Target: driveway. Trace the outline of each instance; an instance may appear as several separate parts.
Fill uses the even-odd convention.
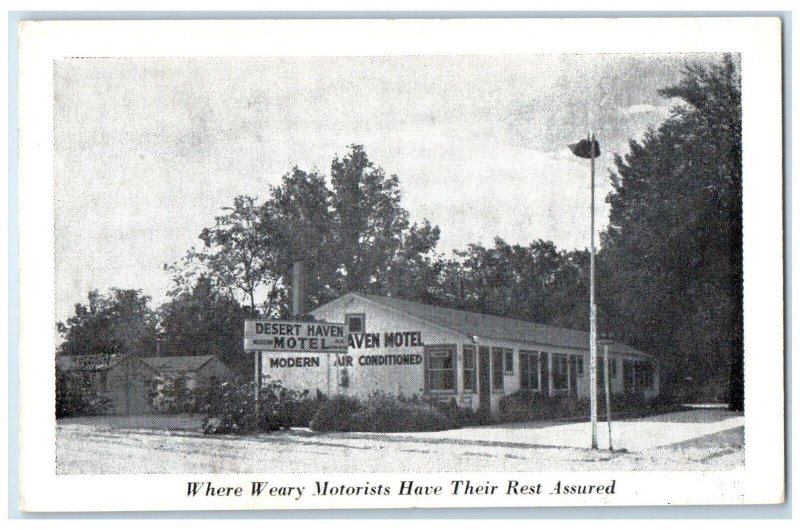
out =
[[[687,442],[713,434],[744,426],[744,417],[739,413],[718,409],[696,409],[633,419],[614,421],[612,415],[612,432],[613,448],[638,451]],[[566,423],[565,422],[526,422],[477,427],[473,427],[437,432],[384,434],[380,436],[395,436],[402,439],[463,441],[557,447],[591,448],[591,422]],[[608,427],[606,422],[598,422],[598,446],[604,449],[608,448]]]

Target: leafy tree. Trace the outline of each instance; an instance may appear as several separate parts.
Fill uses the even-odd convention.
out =
[[[609,324],[621,338],[661,356],[663,381],[668,389],[676,393],[715,389],[731,380],[731,402],[734,408],[741,408],[742,328],[741,84],[738,64],[728,55],[717,64],[687,64],[682,81],[661,91],[662,95],[679,100],[670,118],[657,129],[648,131],[641,143],[631,140],[629,155],[615,158],[616,170],[611,176],[614,189],[607,199],[611,206],[609,229],[603,236],[601,299]]]
[[[91,381],[91,374],[83,372],[65,372],[56,365],[56,418],[107,414],[111,407],[111,401],[105,392],[100,391]]]
[[[249,357],[243,355],[243,322],[250,314],[249,309],[240,305],[238,301],[225,291],[220,291],[211,279],[206,276],[200,276],[190,290],[184,290],[174,294],[172,298],[160,307],[159,314],[164,344],[162,352],[169,355],[218,355],[228,366],[235,367],[248,362]]]
[[[117,354],[130,354],[140,356],[150,356],[154,352],[157,333],[157,321],[155,313],[149,308],[150,297],[142,295],[141,290],[111,288],[105,296],[96,290],[88,292],[88,306],[80,303],[75,305],[75,314],[68,318],[66,322],[57,322],[57,329],[64,339],[57,349],[60,355]]]
[[[260,205],[249,196],[238,196],[225,215],[217,217],[214,227],[205,228],[199,236],[205,245],[201,250],[191,249],[182,262],[165,266],[173,275],[176,286],[172,296],[190,290],[200,276],[209,277],[216,289],[248,301],[251,313],[273,316],[289,316],[290,275],[293,262],[299,260],[305,263],[304,307],[311,308],[352,290],[380,294],[403,294],[407,297],[425,300],[435,285],[441,258],[434,253],[440,230],[425,220],[420,224],[410,222],[408,213],[400,204],[399,178],[395,175],[387,176],[384,170],[370,162],[362,146],[353,145],[346,156],[332,160],[330,188],[322,173],[304,171],[297,167],[283,177],[280,185],[271,188],[269,199]]]
[[[258,314],[258,300],[264,298],[264,314],[271,314],[279,291],[281,278],[276,272],[273,242],[269,240],[271,219],[263,215],[262,208],[256,204],[256,198],[248,196],[236,196],[232,207],[223,207],[224,214],[216,217],[214,226],[203,229],[199,236],[203,243],[201,250],[191,248],[181,263],[165,265],[165,269],[172,272],[177,292],[191,288],[196,278],[202,275],[212,279],[214,284],[232,296],[240,298],[248,303],[251,314]]]
[[[339,274],[336,291],[341,294],[350,291],[362,291],[370,293],[383,293],[402,290],[402,285],[390,285],[393,281],[397,282],[401,277],[398,269],[412,261],[417,269],[430,265],[430,258],[439,237],[439,230],[426,221],[421,226],[410,224],[408,212],[400,205],[399,178],[395,175],[387,176],[383,169],[372,163],[361,145],[352,145],[349,153],[342,158],[336,157],[331,166],[333,238]],[[416,295],[422,295],[425,288],[416,287]]]
[[[439,301],[447,305],[473,311],[581,329],[588,328],[588,312],[586,308],[588,297],[588,254],[584,251],[559,251],[551,241],[538,240],[527,246],[509,244],[500,238],[496,238],[494,247],[487,248],[478,244],[472,244],[464,251],[456,251],[456,258],[441,266]]]
[[[420,224],[414,223],[405,231],[401,235],[400,245],[392,256],[386,268],[380,275],[378,285],[383,289],[379,294],[402,297],[407,299],[430,303],[435,301],[435,292],[438,280],[443,271],[444,262],[441,256],[434,251],[439,238],[440,230],[426,219]]]
[[[284,276],[278,304],[281,313],[287,315],[291,312],[288,287],[291,283],[290,275],[294,261],[304,262],[305,284],[303,307],[312,308],[336,296],[335,290],[337,270],[335,244],[333,237],[333,219],[330,205],[332,194],[326,184],[325,177],[317,172],[308,173],[296,167],[284,176],[280,185],[272,188],[270,199],[261,206],[262,218],[273,221],[261,224],[269,230],[268,239],[273,246],[272,251],[275,256],[276,274]]]

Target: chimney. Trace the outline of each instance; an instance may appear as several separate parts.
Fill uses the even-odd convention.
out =
[[[293,263],[292,274],[292,312],[294,317],[300,317],[304,312],[303,305],[303,282],[304,278],[303,263],[302,261],[296,261]]]

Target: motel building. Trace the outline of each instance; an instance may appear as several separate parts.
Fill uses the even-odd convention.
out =
[[[345,323],[348,344],[346,353],[320,352],[264,352],[261,362],[262,382],[278,381],[289,389],[316,391],[329,395],[341,394],[365,398],[376,391],[409,397],[415,395],[456,401],[461,406],[498,412],[501,397],[518,392],[539,392],[549,395],[570,394],[589,399],[589,336],[587,332],[411,302],[397,298],[349,293],[310,312],[318,322]],[[622,344],[612,342],[609,347],[611,392],[615,394],[638,393],[649,399],[659,393],[659,378],[656,364],[652,356]],[[603,345],[598,345],[598,381],[603,384]]]

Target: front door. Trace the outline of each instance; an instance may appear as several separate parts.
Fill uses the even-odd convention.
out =
[[[581,375],[582,369],[582,361],[581,357],[572,355],[570,358],[569,385],[569,391],[573,394],[577,394],[578,376]]]
[[[490,408],[491,382],[490,375],[490,368],[491,364],[490,359],[490,351],[488,347],[479,347],[479,364],[478,369],[479,385],[479,410],[489,412]]]
[[[541,372],[541,386],[540,386],[542,395],[547,396],[551,394],[550,371],[550,363],[549,358],[550,354],[546,352],[541,352],[539,360]]]

